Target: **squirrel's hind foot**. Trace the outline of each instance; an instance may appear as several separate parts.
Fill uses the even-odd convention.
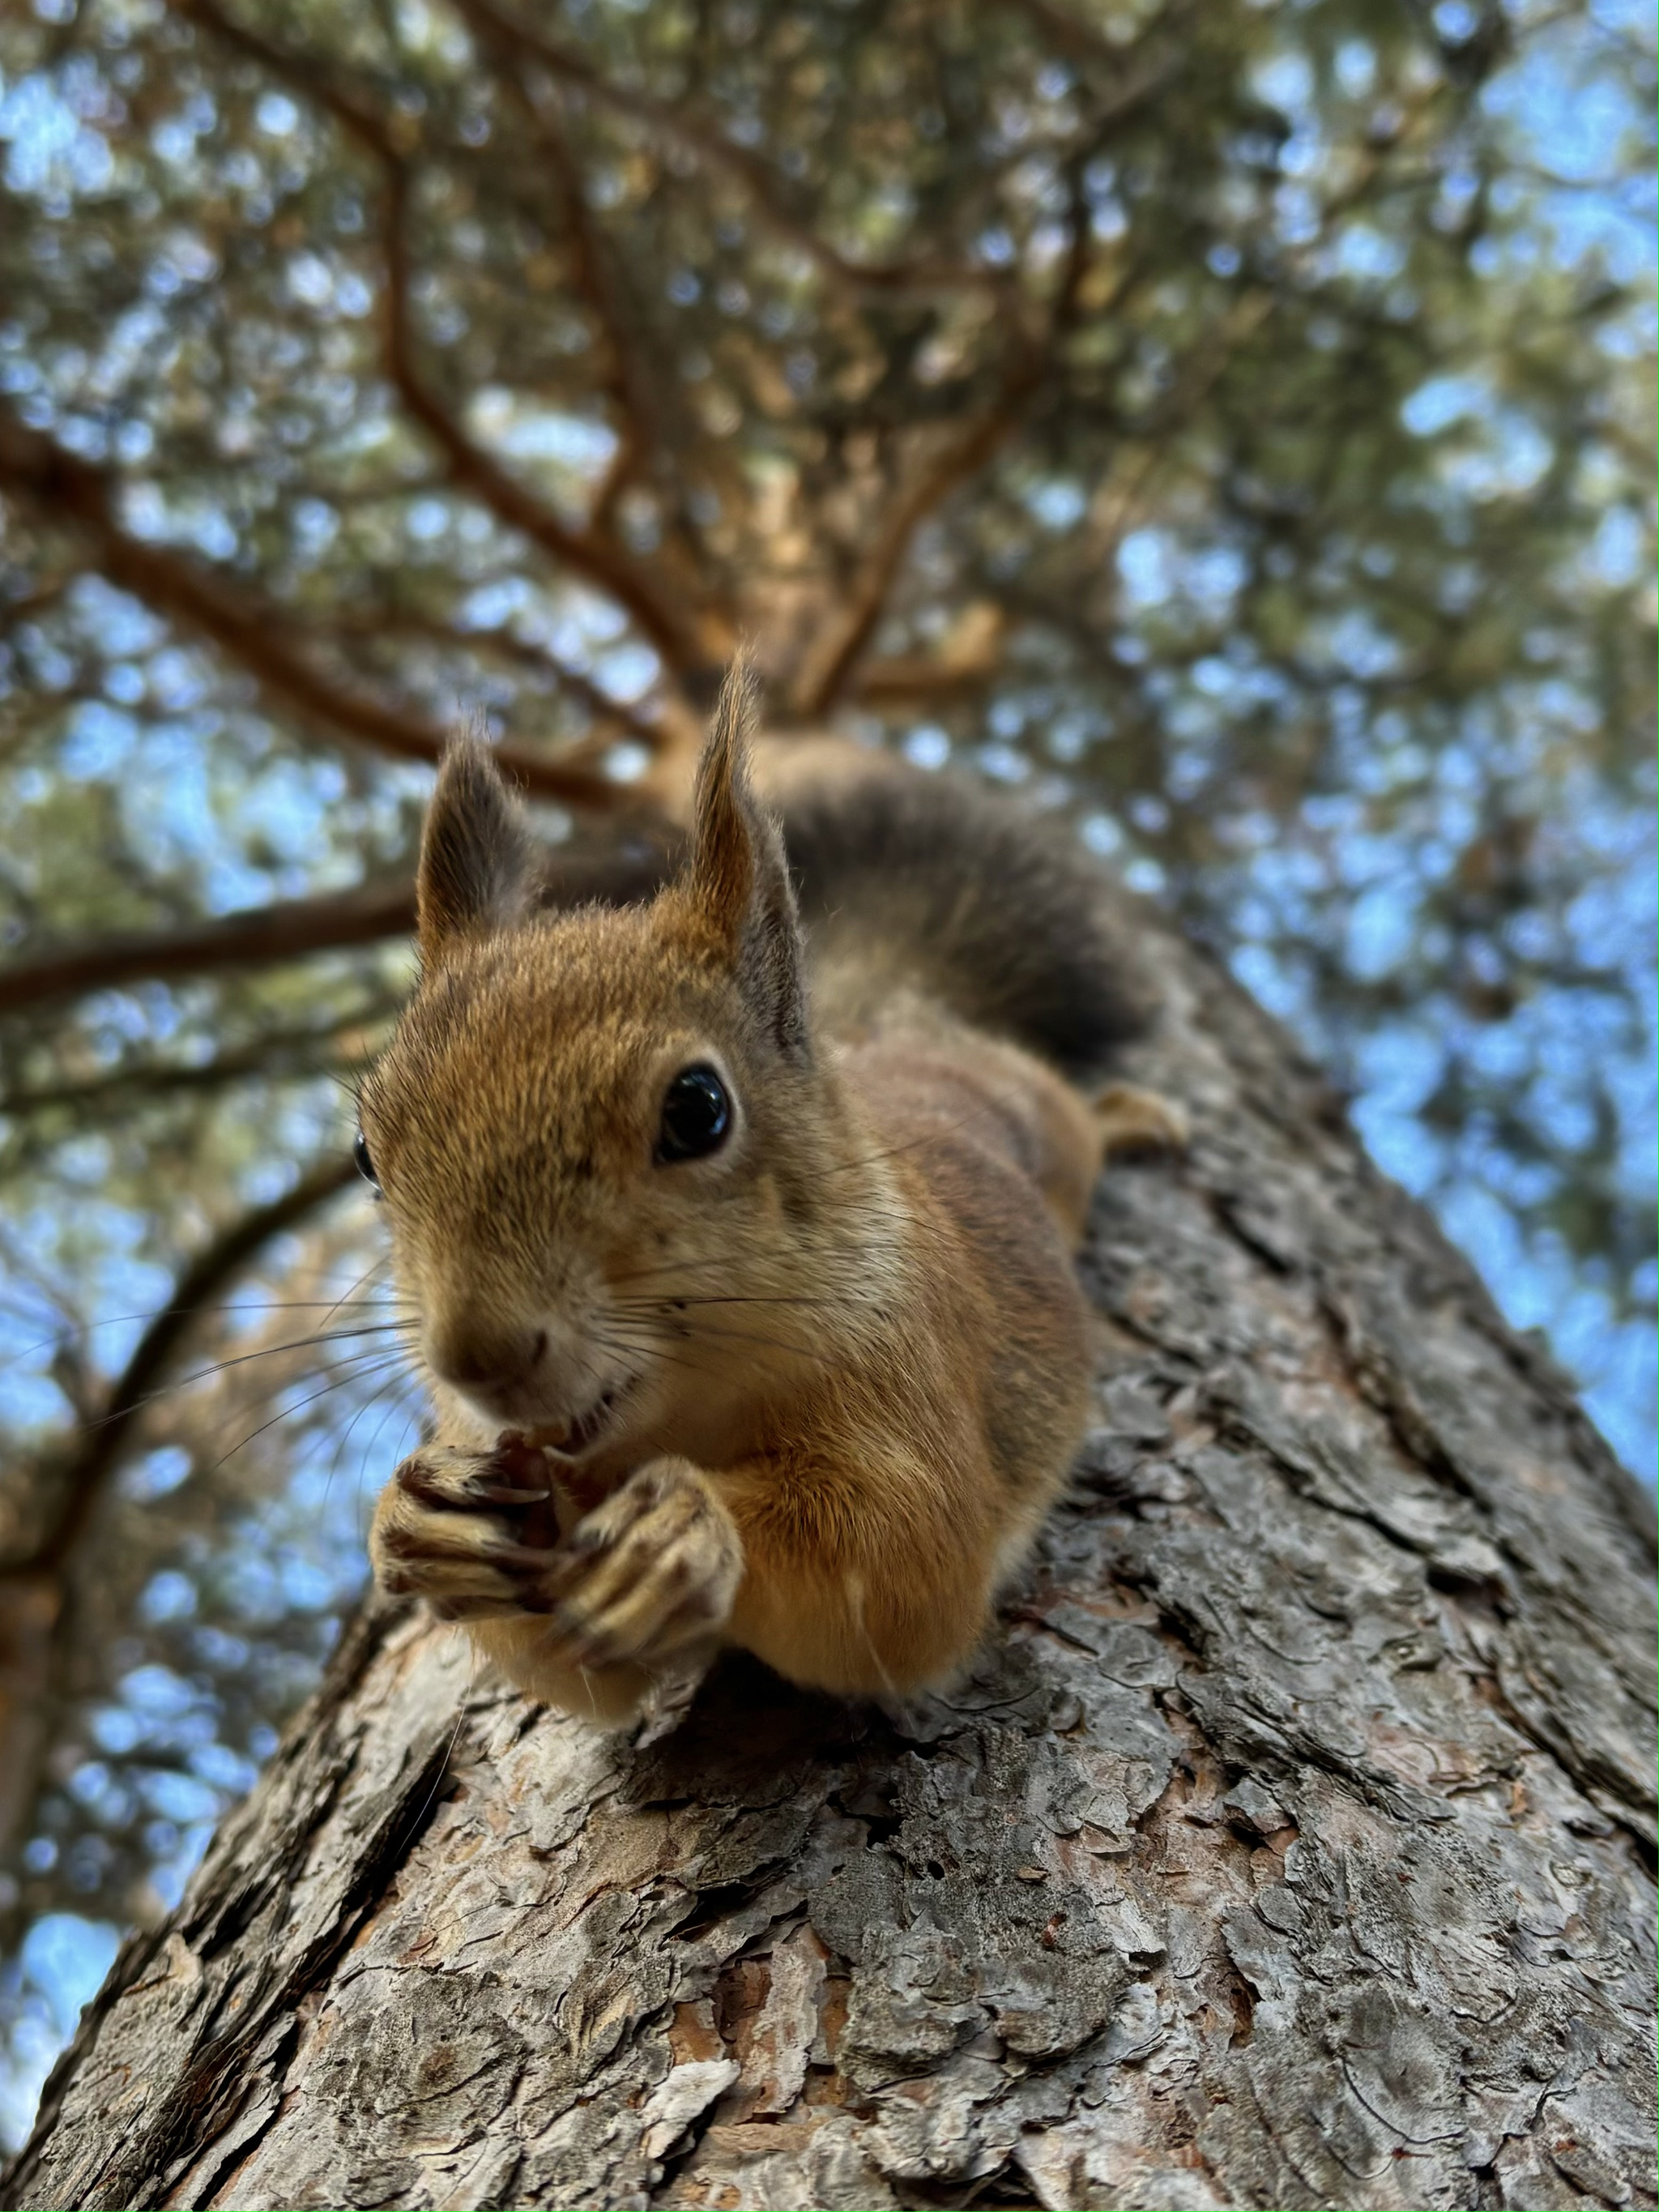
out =
[[[1113,1082],[1099,1091],[1091,1103],[1103,1164],[1117,1158],[1146,1153],[1184,1151],[1190,1141],[1191,1126],[1186,1110],[1177,1103],[1154,1091],[1128,1083]]]

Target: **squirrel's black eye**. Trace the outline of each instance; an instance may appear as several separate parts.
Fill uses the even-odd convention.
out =
[[[728,1133],[732,1118],[729,1096],[720,1077],[709,1066],[699,1065],[684,1069],[670,1082],[665,1099],[657,1148],[659,1161],[673,1162],[704,1156],[717,1149]]]
[[[359,1130],[356,1134],[353,1148],[353,1158],[358,1171],[368,1183],[378,1193],[380,1187],[367,1142],[362,1132]]]

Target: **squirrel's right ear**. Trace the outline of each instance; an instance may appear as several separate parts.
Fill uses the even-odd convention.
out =
[[[696,775],[689,892],[701,919],[732,959],[739,987],[758,1021],[786,1053],[803,1055],[808,1048],[801,933],[782,840],[777,823],[754,798],[748,775],[747,750],[758,704],[756,681],[746,659],[738,658],[722,687]]]
[[[445,753],[426,820],[417,873],[417,935],[422,964],[434,967],[457,941],[510,927],[526,911],[541,866],[538,846],[524,809],[507,787],[488,745],[468,737],[453,741]]]

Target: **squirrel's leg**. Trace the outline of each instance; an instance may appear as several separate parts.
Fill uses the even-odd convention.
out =
[[[846,1696],[902,1697],[945,1682],[973,1655],[988,1620],[1003,1527],[983,1506],[984,1491],[972,1486],[947,1504],[928,1472],[900,1453],[864,1450],[854,1455],[817,1455],[795,1486],[778,1466],[754,1465],[716,1477],[741,1533],[745,1567],[725,1639],[750,1651],[794,1683]]]
[[[429,1443],[402,1462],[378,1503],[370,1549],[383,1588],[422,1595],[440,1617],[463,1624],[482,1651],[527,1693],[609,1726],[632,1719],[658,1682],[705,1662],[729,1613],[743,1563],[733,1523],[696,1469],[680,1460],[652,1461],[585,1518],[559,1489],[556,1462],[537,1447],[512,1439],[487,1450]]]
[[[979,1045],[975,1052],[981,1077],[999,1079],[992,1096],[1015,1136],[1015,1158],[1037,1186],[1068,1239],[1080,1241],[1099,1174],[1116,1158],[1148,1152],[1182,1151],[1189,1140],[1189,1124],[1184,1109],[1171,1099],[1139,1085],[1114,1080],[1091,1097],[1056,1074],[1011,1047]]]

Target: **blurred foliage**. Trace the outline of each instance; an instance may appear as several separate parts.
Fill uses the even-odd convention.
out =
[[[529,768],[556,836],[674,773],[722,656],[754,639],[779,725],[833,725],[1026,788],[1207,938],[1334,1068],[1382,1163],[1439,1206],[1520,1322],[1546,1323],[1628,1457],[1650,1449],[1653,1320],[1651,53],[1633,7],[1443,0],[40,0],[0,9],[0,927],[16,978],[55,949],[125,951],[118,984],[5,1000],[0,1250],[0,1766],[5,1767],[11,2130],[117,1923],[163,1905],[310,1680],[361,1575],[358,1499],[392,1464],[412,1418],[364,1201],[299,1217],[235,1273],[237,1229],[349,1133],[349,1078],[386,1024],[407,971],[397,941],[207,967],[189,948],[213,917],[406,876],[430,757],[458,713],[479,713]],[[129,1368],[191,1267],[210,1303],[177,1369],[201,1381],[152,1396]]]

